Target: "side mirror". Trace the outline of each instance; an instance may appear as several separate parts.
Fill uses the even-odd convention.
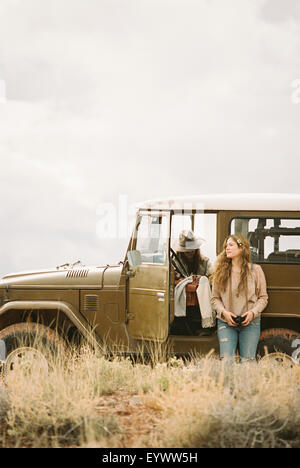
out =
[[[136,250],[132,250],[134,251],[128,251],[127,255],[128,257],[128,262],[131,267],[136,267],[142,264],[142,260],[140,251]]]

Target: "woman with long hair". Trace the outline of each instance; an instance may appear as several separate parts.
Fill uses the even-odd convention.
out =
[[[173,244],[173,248],[176,252],[176,256],[184,270],[180,272],[175,272],[175,276],[177,283],[174,294],[175,310],[175,319],[172,325],[172,334],[197,334],[205,328],[213,328],[215,324],[215,314],[211,306],[211,291],[209,283],[209,279],[212,273],[212,265],[208,257],[204,256],[199,248],[205,240],[196,236],[192,230],[183,230],[180,234],[178,240]],[[185,288],[188,288],[189,294],[190,304],[186,299]],[[199,317],[201,320],[201,327],[199,323]],[[188,277],[183,277],[184,273]]]
[[[248,240],[241,235],[234,234],[227,237],[224,242],[222,251],[217,259],[213,275],[212,304],[217,313],[218,323],[218,334],[221,358],[229,358],[234,359],[238,344],[241,362],[255,359],[260,333],[260,316],[268,301],[265,276],[261,267],[250,262],[250,245]]]

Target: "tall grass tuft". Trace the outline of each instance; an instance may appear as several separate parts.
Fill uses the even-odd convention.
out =
[[[210,447],[300,447],[300,366],[284,368],[268,364],[226,364],[213,357],[194,357],[188,362],[173,358],[159,350],[149,349],[150,363],[115,357],[106,360],[102,354],[85,346],[54,355],[50,358],[47,372],[25,372],[22,368],[17,367],[5,377],[0,378],[0,447],[84,447],[88,446],[107,447],[135,446],[144,447],[181,447],[185,448]],[[146,416],[150,411],[157,416],[151,431],[145,435],[129,416],[126,424],[130,424],[130,442],[127,436],[127,429],[114,407],[114,401],[123,402],[125,397],[137,405],[140,412]]]
[[[168,395],[161,404],[164,409],[162,446],[169,447],[231,447],[236,448],[245,447],[254,448],[263,447],[267,448],[276,447],[300,447],[300,365],[293,368],[284,368],[274,365],[267,367],[263,365],[251,364],[237,364],[227,365],[215,359],[201,359],[197,365],[186,368],[186,372],[190,372],[190,378],[182,384],[180,388],[174,385],[170,386]]]

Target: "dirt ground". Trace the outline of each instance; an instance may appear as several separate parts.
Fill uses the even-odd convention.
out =
[[[114,418],[120,430],[120,443],[119,447],[126,448],[142,446],[148,448],[152,446],[148,442],[154,438],[150,437],[157,431],[160,424],[161,416],[161,411],[159,407],[155,407],[155,403],[148,400],[141,399],[138,395],[120,390],[112,395],[100,397],[97,409],[99,416],[105,417],[109,416]]]

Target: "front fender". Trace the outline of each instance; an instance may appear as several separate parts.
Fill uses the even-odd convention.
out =
[[[60,301],[11,301],[4,304],[0,309],[0,317],[6,313],[10,310],[56,310],[64,313],[79,331],[87,340],[90,344],[95,344],[95,336],[90,328],[88,323],[84,317],[78,318],[78,313],[74,307],[70,304],[66,302]]]

